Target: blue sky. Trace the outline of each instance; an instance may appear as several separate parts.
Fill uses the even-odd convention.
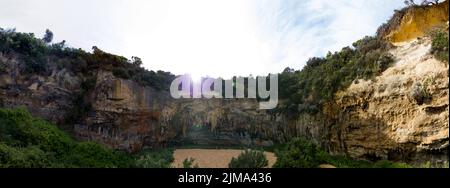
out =
[[[94,45],[106,51],[127,57],[138,56],[142,58],[147,69],[168,71],[178,74],[206,75],[223,77],[257,75],[280,72],[286,67],[301,69],[308,58],[315,56],[323,56],[329,51],[336,51],[367,35],[373,35],[378,27],[392,15],[394,10],[403,8],[403,1],[398,0],[226,0],[72,0],[0,0],[0,27],[7,28],[15,27],[20,32],[32,32],[41,37],[47,27],[55,33],[55,42],[66,40],[70,46],[90,50]]]

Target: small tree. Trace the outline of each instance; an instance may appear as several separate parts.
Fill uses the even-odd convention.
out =
[[[193,158],[186,158],[183,162],[183,168],[198,168],[198,164],[195,164],[194,166],[195,159]]]
[[[384,72],[385,70],[389,68],[389,67],[395,60],[393,55],[389,53],[388,53],[381,55],[377,61],[377,64],[380,72]]]
[[[410,96],[418,105],[422,105],[422,104],[427,102],[431,100],[431,96],[429,92],[428,93],[427,88],[426,84],[425,86],[418,82],[415,82],[410,92]]]
[[[437,59],[444,62],[449,62],[449,33],[444,30],[446,29],[440,28],[436,28],[431,31],[429,35],[431,36],[432,40],[432,45],[431,52],[435,57]]]
[[[131,62],[134,66],[139,67],[142,65],[142,61],[141,58],[134,56],[131,58],[132,60]]]
[[[422,0],[420,4],[420,5],[424,6],[431,5],[439,4],[440,2],[440,0]],[[406,0],[404,1],[405,5],[410,6],[414,6],[418,5],[413,1],[415,0]]]
[[[246,150],[242,153],[236,158],[233,157],[230,163],[229,164],[229,168],[263,168],[268,166],[268,160],[267,160],[265,155],[262,151],[252,150]]]
[[[280,150],[276,152],[278,158],[274,166],[276,168],[316,168],[320,163],[320,151],[318,147],[314,144],[302,138],[295,138],[288,142],[285,147]]]
[[[43,40],[45,43],[51,43],[53,39],[53,32],[48,29],[46,29],[45,34]]]

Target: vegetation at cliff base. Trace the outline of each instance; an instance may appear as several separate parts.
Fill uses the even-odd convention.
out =
[[[183,163],[183,168],[199,168],[198,164],[195,163],[195,159],[190,157],[191,158],[188,158],[184,159],[182,165]]]
[[[25,167],[38,168],[69,167],[127,167],[132,162],[132,158],[121,152],[112,150],[98,144],[90,142],[77,142],[55,126],[41,119],[32,117],[25,109],[0,109],[0,167],[19,168],[27,168]]]
[[[284,168],[288,167],[293,168],[314,168],[320,165],[320,161],[318,158],[319,153],[317,146],[312,143],[304,139],[299,138],[295,138],[289,142],[280,150],[276,152],[277,157],[277,161],[274,165],[275,168]]]
[[[32,117],[30,113],[23,109],[6,109],[0,108],[0,168],[104,168],[125,168],[129,167],[142,168],[169,168],[173,160],[173,149],[169,148],[156,150],[146,150],[137,154],[129,154],[121,151],[117,151],[96,143],[90,142],[79,142],[73,139],[66,133],[58,129],[58,127],[42,119]]]
[[[170,168],[171,164],[174,160],[173,154],[174,150],[173,148],[162,148],[164,149],[146,150],[142,151],[141,153],[137,154],[133,167],[140,168]]]
[[[277,156],[277,160],[273,167],[276,168],[316,168],[323,164],[329,164],[339,168],[408,168],[412,166],[402,163],[397,163],[389,161],[383,160],[377,161],[375,162],[351,159],[351,158],[343,156],[333,156],[328,153],[319,147],[315,144],[305,139],[301,138],[294,138],[289,142],[277,149],[275,152]]]
[[[253,150],[245,150],[244,152],[240,154],[236,159],[234,156],[229,164],[229,168],[263,168],[268,166],[268,161],[263,151]]]

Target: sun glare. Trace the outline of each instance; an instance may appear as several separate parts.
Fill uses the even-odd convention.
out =
[[[193,83],[201,83],[202,79],[202,75],[198,74],[190,74],[191,79]]]

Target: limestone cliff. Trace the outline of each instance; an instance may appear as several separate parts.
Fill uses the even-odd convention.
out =
[[[143,87],[131,81],[115,78],[110,72],[100,71],[97,75],[97,84],[90,97],[93,102],[93,110],[83,123],[75,126],[75,131],[80,138],[102,142],[115,148],[136,151],[140,150],[143,146],[156,147],[164,146],[168,144],[186,143],[199,144],[214,144],[231,145],[235,144],[246,145],[254,144],[271,145],[273,138],[279,137],[271,134],[276,131],[259,131],[261,126],[271,127],[271,117],[262,111],[256,111],[258,104],[255,99],[227,100],[216,99],[206,100],[187,99],[177,100],[171,98],[169,93],[165,91],[157,91],[149,87]]]
[[[286,141],[293,137],[300,136],[306,137],[335,154],[344,154],[357,158],[388,159],[406,161],[431,160],[446,160],[448,147],[448,64],[437,61],[430,54],[430,41],[423,39],[407,43],[402,46],[394,48],[391,52],[397,59],[397,63],[375,79],[367,81],[361,80],[356,81],[347,89],[336,94],[336,99],[324,107],[323,111],[316,114],[300,114],[298,118],[291,119],[281,114],[274,115],[257,109],[258,103],[253,99],[212,100],[172,99],[166,91],[158,91],[149,87],[144,87],[132,81],[116,78],[110,71],[98,70],[95,75],[96,84],[86,97],[93,107],[79,123],[74,126],[74,133],[79,139],[96,141],[118,149],[134,152],[146,147],[159,147],[171,144],[192,144],[252,145],[269,146],[274,143]],[[45,76],[23,75],[13,69],[18,61],[14,59],[6,59],[8,66],[8,73],[0,76],[2,105],[9,107],[24,106],[34,114],[60,124],[70,111],[76,94],[80,89],[83,76],[61,69],[53,68],[52,74]],[[432,96],[429,101],[419,104],[409,96],[417,84],[426,86],[425,90]]]
[[[161,147],[174,144],[252,145],[267,146],[286,141],[294,137],[301,136],[309,139],[334,154],[344,154],[355,158],[376,159],[386,159],[413,162],[423,160],[448,161],[449,124],[448,120],[449,111],[448,64],[436,60],[430,53],[430,42],[423,34],[430,28],[448,21],[448,2],[424,8],[419,7],[407,9],[399,21],[399,25],[386,30],[386,38],[398,45],[389,51],[396,59],[397,63],[372,80],[357,80],[348,88],[337,93],[334,100],[327,103],[320,112],[313,114],[299,114],[296,119],[289,118],[284,114],[273,114],[263,110],[256,110],[259,104],[255,99],[207,100],[198,100],[190,99],[176,100],[171,98],[168,92],[145,87],[135,82],[115,77],[111,70],[99,66],[91,69],[87,73],[71,71],[54,63],[48,69],[50,73],[41,75],[33,74],[25,74],[20,71],[20,58],[0,54],[0,62],[6,66],[0,74],[0,106],[11,107],[25,107],[34,115],[42,117],[59,125],[64,125],[67,116],[72,113],[71,109],[78,105],[76,100],[83,88],[83,83],[88,79],[86,73],[95,80],[95,85],[80,97],[91,105],[70,129],[78,139],[100,142],[113,148],[135,152],[147,147]],[[418,101],[413,95],[418,89],[423,94],[427,95],[422,101]]]
[[[80,85],[83,77],[65,69],[57,69],[56,65],[48,68],[51,70],[49,75],[32,75],[22,74],[19,70],[19,64],[20,60],[15,58],[8,58],[0,54],[0,60],[5,63],[6,67],[5,73],[0,74],[0,106],[2,105],[8,107],[26,107],[32,114],[46,119],[58,124],[62,124],[73,105],[72,103],[74,99],[76,91],[80,90]]]
[[[258,105],[257,101],[249,99],[217,100],[173,100],[167,92],[156,91],[151,88],[142,87],[133,82],[115,78],[110,72],[99,72],[97,79],[97,83],[91,99],[94,103],[94,110],[82,125],[76,125],[76,131],[81,138],[99,141],[118,148],[135,151],[144,146],[160,146],[177,143],[190,142],[198,144],[249,145],[270,145],[276,142],[282,142],[296,136],[304,136],[323,146],[333,153],[344,154],[357,158],[389,159],[406,161],[418,158],[426,160],[443,160],[447,157],[448,135],[448,65],[438,61],[430,54],[430,41],[426,39],[412,41],[390,51],[397,58],[397,63],[373,80],[358,80],[347,89],[336,94],[336,100],[327,105],[323,112],[314,115],[302,114],[296,119],[289,119],[282,114],[272,115],[262,111],[255,110]],[[432,100],[419,104],[410,96],[417,84],[424,85]]]
[[[350,156],[364,158],[370,157],[394,160],[407,160],[425,158],[433,158],[437,160],[448,160],[449,125],[448,120],[449,110],[448,106],[449,96],[449,89],[448,64],[436,60],[429,53],[431,46],[427,39],[411,41],[390,51],[397,59],[396,64],[384,72],[373,80],[366,81],[362,80],[355,81],[349,88],[336,94],[337,98],[334,105],[338,112],[334,115],[337,123],[330,128],[331,136],[330,140],[331,150],[340,153],[344,152]],[[418,85],[423,88],[424,92],[429,93],[429,100],[423,103],[419,103],[411,96]]]

